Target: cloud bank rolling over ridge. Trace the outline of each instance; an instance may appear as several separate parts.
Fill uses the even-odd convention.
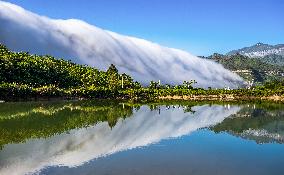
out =
[[[205,60],[192,55],[189,53],[181,50],[164,47],[154,43],[141,39],[121,35],[95,27],[82,21],[74,19],[65,20],[57,19],[52,19],[32,13],[16,5],[9,3],[0,1],[0,42],[6,45],[11,49],[17,51],[28,51],[31,53],[45,55],[47,54],[71,60],[81,64],[87,64],[98,68],[104,70],[112,63],[116,65],[120,72],[124,72],[132,76],[136,80],[145,84],[152,80],[156,81],[160,80],[164,83],[172,83],[177,84],[181,83],[185,80],[196,80],[199,87],[223,87],[227,86],[235,88],[243,83],[242,79],[237,75],[227,70],[221,65],[209,60]]]

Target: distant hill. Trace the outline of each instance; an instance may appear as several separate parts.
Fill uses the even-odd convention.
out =
[[[224,55],[216,53],[208,57],[205,58],[210,59],[211,59],[221,64],[226,68],[236,73],[246,80],[257,84],[261,84],[267,81],[278,79],[283,79],[284,77],[284,67],[280,65],[277,65],[273,64],[263,61],[263,59],[259,58],[251,58],[247,56],[239,54],[238,53],[233,55]]]
[[[216,53],[208,57],[200,57],[202,58],[211,59],[221,64],[226,68],[236,73],[246,80],[257,84],[261,84],[267,81],[278,79],[284,79],[284,44],[272,45],[260,43],[255,44],[255,45],[231,51],[224,55]]]
[[[240,49],[231,51],[226,54],[226,55],[231,56],[231,55],[240,54],[246,56],[250,58],[258,58],[265,62],[273,64],[278,65],[284,66],[284,44],[272,45],[260,43],[258,43],[254,45],[249,47],[245,47]]]

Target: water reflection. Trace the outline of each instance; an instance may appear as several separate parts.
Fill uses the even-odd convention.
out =
[[[230,107],[218,105],[206,105],[183,108],[169,108],[165,106],[161,106],[158,110],[152,110],[147,106],[143,106],[138,110],[131,110],[126,114],[131,114],[131,117],[121,118],[113,117],[116,123],[111,129],[109,122],[96,122],[101,121],[96,118],[106,118],[99,115],[116,114],[115,107],[121,109],[121,105],[118,107],[114,105],[109,107],[105,104],[104,109],[99,110],[99,106],[89,111],[85,109],[83,113],[79,112],[79,119],[71,117],[64,118],[64,116],[67,116],[66,112],[71,115],[78,110],[83,110],[75,107],[63,105],[62,109],[54,113],[45,111],[36,113],[37,117],[33,112],[29,112],[31,118],[35,117],[39,123],[38,115],[52,115],[56,114],[59,119],[58,113],[64,113],[63,117],[63,121],[73,130],[67,131],[70,133],[63,133],[50,137],[53,134],[39,134],[39,132],[44,132],[51,133],[47,129],[52,129],[59,134],[61,129],[50,127],[37,130],[32,127],[29,131],[34,133],[39,136],[48,136],[48,138],[30,139],[21,144],[10,144],[5,146],[0,153],[0,166],[1,164],[0,174],[23,174],[38,171],[47,166],[66,166],[71,167],[78,166],[93,159],[109,155],[118,152],[159,142],[164,139],[179,137],[190,133],[200,128],[208,127],[220,123],[227,117],[238,112],[241,108],[237,106]],[[73,123],[84,119],[80,115],[93,122],[83,122],[82,126],[88,126],[80,129],[72,129]],[[28,118],[23,117],[17,118],[12,117],[17,125],[21,120]],[[93,112],[95,121],[90,117]],[[21,134],[22,129],[16,134]],[[94,111],[101,111],[99,114]],[[53,121],[49,116],[49,120]],[[94,123],[94,125],[89,124]]]
[[[172,174],[162,169],[173,170],[174,174],[187,174],[200,170],[208,169],[208,171],[195,174],[210,174],[213,170],[217,173],[226,169],[225,174],[238,174],[234,164],[242,165],[243,174],[251,174],[255,171],[250,164],[242,164],[243,160],[266,165],[260,166],[268,172],[271,165],[264,159],[275,162],[275,166],[282,163],[281,159],[273,160],[274,154],[284,154],[282,147],[263,147],[262,152],[257,152],[260,148],[248,141],[259,144],[272,143],[282,144],[284,140],[284,117],[283,104],[212,104],[189,102],[167,102],[143,105],[122,103],[114,101],[84,101],[80,102],[18,103],[7,103],[0,106],[0,174],[16,175],[29,173],[60,174],[56,167],[65,167],[61,174],[85,174],[96,166],[97,174],[103,174],[107,171],[111,174],[117,174],[117,172],[109,172],[105,166],[99,166],[104,161],[96,161],[92,164],[88,163],[92,168],[86,169],[86,162],[91,162],[95,160],[109,158],[118,153],[128,152],[137,148],[143,147],[143,155],[153,158],[162,167],[148,168],[146,174]],[[172,148],[173,144],[167,142],[165,148],[153,149],[153,144],[171,140],[176,140],[182,136],[186,136],[181,139],[187,141],[180,144],[181,149],[177,145]],[[122,174],[126,174],[124,165],[115,160],[111,165]],[[141,160],[138,166],[137,174],[143,174],[142,167],[148,163]],[[228,160],[218,166],[211,165],[220,159]],[[175,163],[171,159],[177,154],[180,158]],[[166,169],[164,160],[171,163]],[[147,155],[147,149],[152,150],[151,154]],[[134,158],[126,158],[127,161],[134,161]],[[75,167],[79,167],[76,172],[71,170]],[[245,155],[243,158],[235,156],[241,154]],[[185,162],[190,162],[191,166],[186,165]],[[47,171],[57,169],[52,173]],[[257,156],[260,159],[252,159]],[[235,151],[230,149],[236,147]],[[203,128],[208,128],[204,132]],[[107,164],[112,159],[108,159]],[[274,168],[275,172],[279,170]],[[157,156],[151,157],[152,154]]]
[[[246,139],[252,140],[259,144],[268,143],[284,143],[284,114],[283,105],[279,104],[272,104],[268,105],[264,105],[260,106],[252,105],[243,105],[241,110],[237,113],[224,120],[223,122],[211,128],[218,133],[224,131],[236,136]]]

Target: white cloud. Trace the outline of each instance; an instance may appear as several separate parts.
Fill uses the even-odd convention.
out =
[[[160,80],[164,83],[181,83],[185,80],[196,80],[201,87],[223,87],[225,86],[236,87],[242,83],[242,79],[235,74],[225,69],[220,65],[212,61],[201,59],[187,52],[162,46],[142,39],[121,35],[95,27],[82,21],[74,19],[64,20],[55,20],[29,12],[20,7],[10,3],[0,1],[0,42],[6,45],[13,50],[20,51],[27,51],[37,54],[47,54],[72,60],[78,63],[91,65],[101,69],[105,69],[112,63],[116,65],[120,71],[129,74],[139,81],[145,84],[152,80]]]
[[[180,108],[167,110],[162,106],[160,115],[157,111],[151,111],[148,107],[144,106],[130,117],[124,120],[119,120],[115,127],[110,129],[107,122],[100,123],[95,126],[70,131],[70,134],[63,134],[44,139],[32,139],[25,143],[6,145],[0,153],[0,174],[19,175],[31,172],[39,171],[43,168],[50,166],[65,166],[72,167],[79,166],[93,159],[113,154],[114,153],[152,144],[157,143],[164,139],[180,137],[191,133],[201,128],[213,126],[221,122],[230,115],[235,114],[242,108],[238,106],[227,107],[218,105],[205,105],[201,106],[196,106],[192,108],[196,113],[186,113]]]

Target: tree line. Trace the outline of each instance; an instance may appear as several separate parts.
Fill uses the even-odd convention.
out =
[[[195,80],[184,81],[183,84],[177,85],[162,84],[161,82],[150,81],[148,86],[142,86],[139,82],[134,81],[132,77],[124,73],[120,74],[115,65],[111,64],[108,69],[104,71],[85,65],[76,64],[72,62],[46,55],[42,56],[29,54],[28,52],[13,52],[3,45],[0,44],[0,100],[36,99],[56,97],[69,98],[81,98],[120,99],[130,99],[139,100],[137,99],[151,100],[156,99],[162,96],[181,96],[204,95],[216,95],[231,94],[239,96],[258,96],[283,95],[284,89],[284,81],[277,80],[269,82],[262,86],[257,86],[250,89],[243,89],[245,88],[231,90],[221,89],[213,89],[208,86],[208,89],[194,88]]]

